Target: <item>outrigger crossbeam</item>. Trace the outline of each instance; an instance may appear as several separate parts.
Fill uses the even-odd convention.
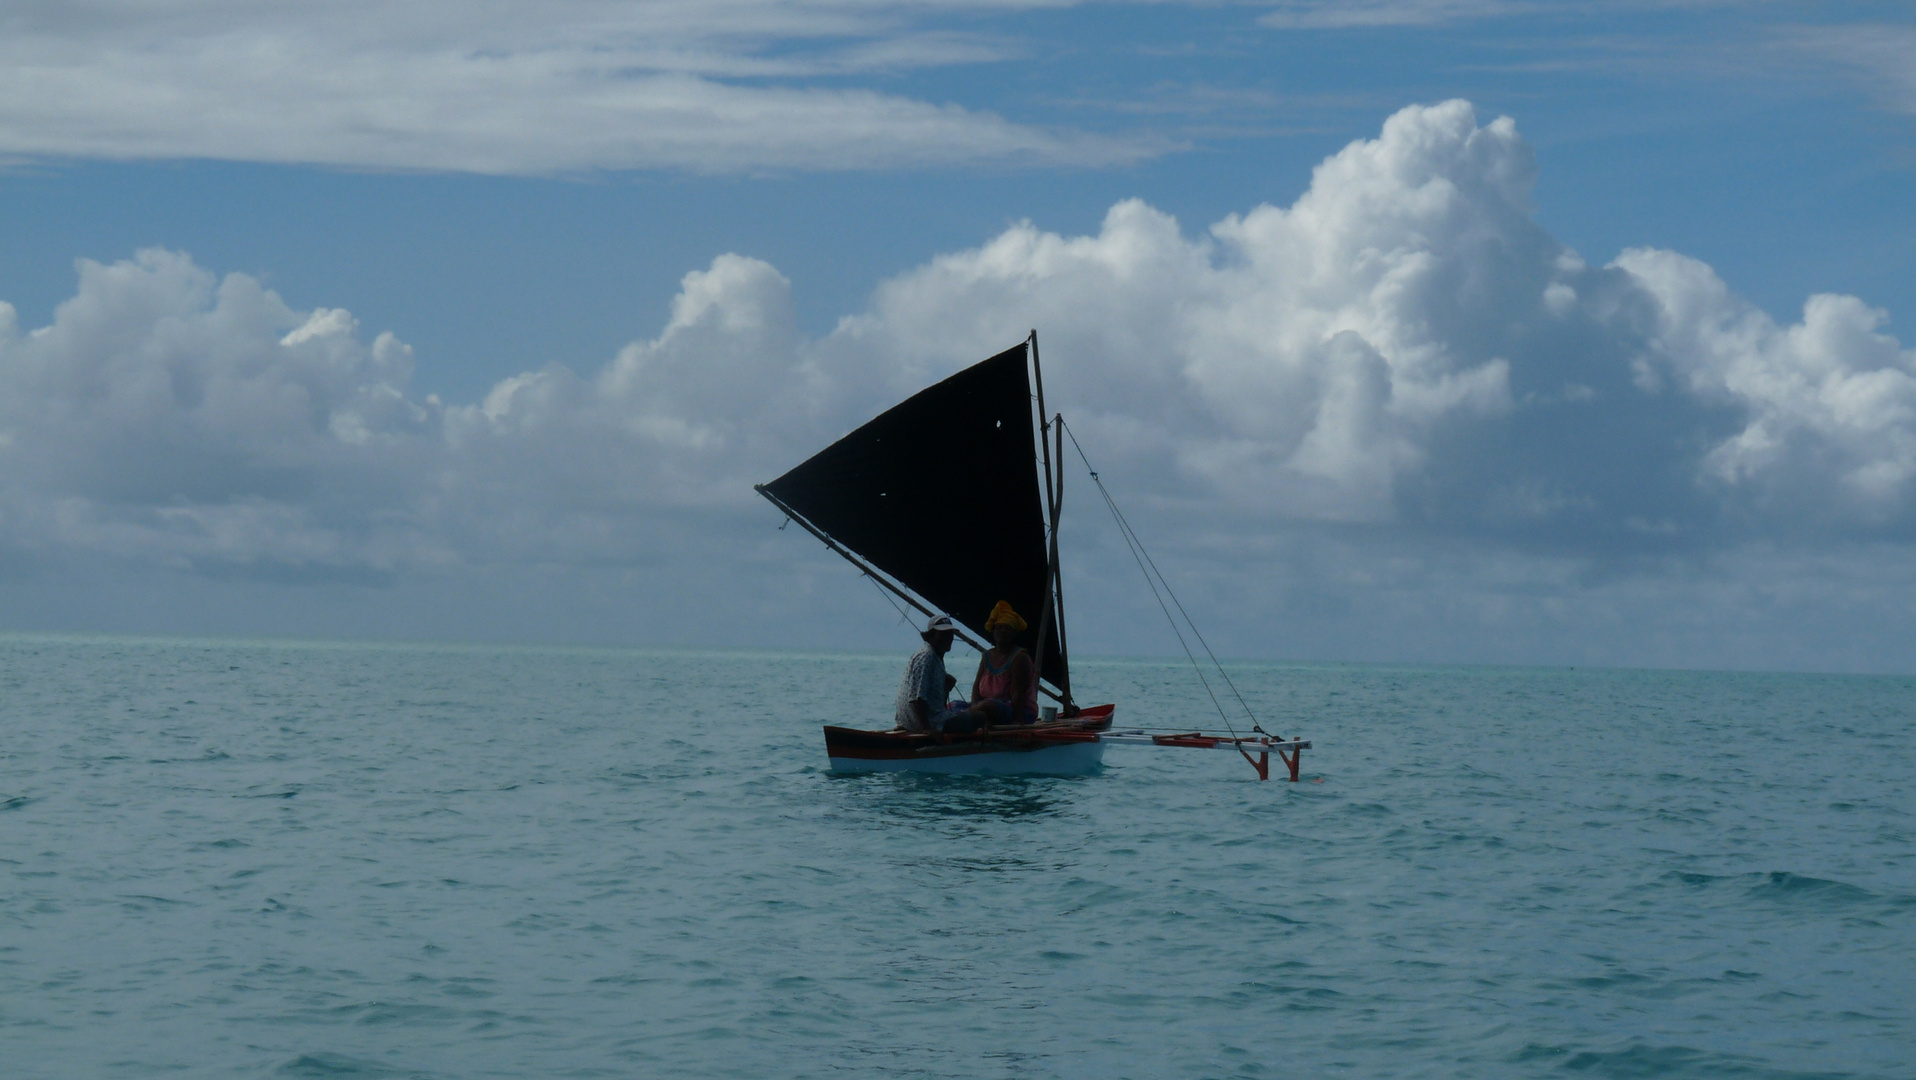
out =
[[[1178,734],[1154,734],[1141,730],[1104,732],[1098,734],[1098,741],[1111,744],[1235,750],[1254,766],[1261,781],[1269,778],[1269,754],[1275,752],[1288,769],[1291,783],[1300,780],[1301,750],[1313,748],[1310,741],[1298,739],[1283,740],[1266,737],[1234,737],[1209,735],[1196,731]]]

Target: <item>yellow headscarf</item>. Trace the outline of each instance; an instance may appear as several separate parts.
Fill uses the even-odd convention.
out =
[[[1018,615],[1008,602],[1000,600],[994,607],[985,622],[985,629],[987,633],[993,632],[999,624],[1008,626],[1016,633],[1022,633],[1027,627],[1026,620]]]

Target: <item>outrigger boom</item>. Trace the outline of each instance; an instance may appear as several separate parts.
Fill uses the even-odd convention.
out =
[[[1290,782],[1296,782],[1300,779],[1301,751],[1313,747],[1310,741],[1298,739],[1280,740],[1265,736],[1249,737],[1215,736],[1196,731],[1179,734],[1152,734],[1139,730],[1100,733],[1098,737],[1102,743],[1147,746],[1202,748],[1237,750],[1256,769],[1260,780],[1269,780],[1269,755],[1275,752],[1288,769]]]

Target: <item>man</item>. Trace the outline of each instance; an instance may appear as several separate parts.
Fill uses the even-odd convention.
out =
[[[950,687],[956,684],[946,674],[943,659],[956,637],[956,627],[948,616],[940,615],[932,618],[920,636],[925,643],[910,660],[895,702],[895,723],[898,728],[912,732],[942,732],[950,734],[967,734],[976,728],[979,718],[962,708],[949,708],[946,703]]]

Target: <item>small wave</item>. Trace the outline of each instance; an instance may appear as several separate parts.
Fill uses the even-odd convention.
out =
[[[373,1062],[338,1054],[323,1053],[303,1054],[276,1069],[276,1075],[292,1077],[375,1077],[396,1075],[392,1070]]]
[[[180,906],[188,902],[179,900],[147,894],[125,894],[121,897],[122,906],[134,910],[143,910],[149,905],[158,905],[164,907]]]
[[[1532,1062],[1567,1053],[1561,1064],[1563,1070],[1619,1080],[1658,1077],[1735,1077],[1744,1080],[1839,1080],[1850,1073],[1811,1073],[1765,1068],[1757,1060],[1738,1055],[1706,1051],[1684,1046],[1658,1046],[1636,1043],[1615,1051],[1568,1051],[1563,1049],[1529,1046],[1517,1055],[1517,1060]]]
[[[1343,808],[1343,812],[1350,815],[1367,816],[1389,816],[1394,812],[1387,806],[1381,803],[1354,803],[1346,804]]]
[[[1728,877],[1701,873],[1673,871],[1664,875],[1664,880],[1673,880],[1682,884],[1698,888],[1706,888],[1732,879]]]
[[[181,764],[199,764],[232,760],[230,755],[216,748],[209,748],[196,757],[179,757],[151,758],[147,759],[147,764],[158,765]]]
[[[1716,875],[1694,872],[1670,871],[1660,876],[1659,882],[1677,884],[1696,889],[1714,889],[1722,886],[1742,884],[1749,899],[1778,904],[1816,904],[1836,906],[1865,905],[1884,899],[1866,889],[1837,881],[1783,871],[1729,875]]]
[[[1877,900],[1875,894],[1859,887],[1840,882],[1782,871],[1771,873],[1751,888],[1751,895],[1756,898],[1784,902],[1811,901],[1836,905],[1864,904]]]
[[[457,1019],[460,1013],[455,1010],[429,1004],[376,1002],[353,1007],[354,1023],[362,1025],[398,1025],[404,1027],[416,1027],[432,1023],[449,1023]]]

